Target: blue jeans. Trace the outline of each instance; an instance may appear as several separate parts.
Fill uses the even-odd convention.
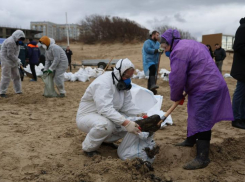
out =
[[[233,97],[232,106],[234,117],[235,120],[240,119],[241,121],[241,119],[245,120],[245,83],[243,82],[237,81],[237,83],[235,91]]]

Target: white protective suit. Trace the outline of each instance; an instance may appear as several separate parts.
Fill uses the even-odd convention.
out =
[[[68,69],[68,60],[64,50],[59,46],[55,44],[55,43],[54,39],[50,38],[50,45],[46,51],[46,56],[45,67],[45,71],[49,69],[49,70],[54,71],[54,82],[58,89],[60,94],[65,94],[66,92],[64,88],[64,72],[65,74],[67,67]]]
[[[0,94],[6,94],[9,84],[12,78],[14,85],[14,89],[16,93],[20,93],[22,92],[21,81],[18,66],[20,46],[19,47],[16,43],[21,37],[25,38],[25,36],[24,32],[20,30],[16,30],[12,35],[4,41],[1,50],[1,66],[2,70],[1,77],[0,90]]]
[[[132,102],[132,97],[130,91],[119,91],[116,86],[117,82],[115,79],[115,85],[113,84],[112,71],[106,72],[97,78],[90,84],[82,98],[79,107],[76,120],[78,128],[83,132],[88,133],[85,139],[82,144],[82,149],[87,152],[89,152],[97,150],[103,142],[111,143],[116,141],[122,138],[127,134],[126,130],[121,124],[126,120],[125,116],[135,116],[142,113]],[[122,63],[121,72],[123,74],[125,70],[129,69],[129,68],[134,66],[129,59],[124,59]],[[114,69],[114,73],[116,77],[120,80],[121,78],[118,70]],[[119,68],[122,60],[119,60],[116,65],[116,68]]]

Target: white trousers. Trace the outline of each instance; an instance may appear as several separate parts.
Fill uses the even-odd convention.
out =
[[[60,94],[65,94],[66,92],[64,86],[64,74],[66,70],[67,69],[61,68],[57,68],[57,70],[55,70],[54,77],[54,79],[53,79],[56,86]]]
[[[5,63],[6,62],[1,62],[1,71],[2,69],[1,75],[0,92],[0,94],[6,94],[9,84],[12,78],[13,81],[14,87],[15,92],[17,93],[21,93],[22,91],[21,81],[18,67],[12,67]]]
[[[84,116],[78,116],[76,122],[79,129],[83,132],[87,133],[87,135],[85,139],[82,144],[82,149],[87,152],[89,152],[97,150],[103,142],[111,143],[116,141],[124,137],[127,133],[126,129],[122,126],[117,125],[108,119],[96,113],[91,113]]]

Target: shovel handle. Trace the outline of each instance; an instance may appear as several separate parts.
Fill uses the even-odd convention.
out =
[[[110,64],[113,59],[113,56],[112,58],[107,65],[103,71],[102,75],[105,71],[106,71]]]
[[[164,122],[166,119],[172,112],[179,104],[182,100],[179,101],[175,102],[172,104],[172,105],[164,115],[162,118],[163,119],[159,121],[158,126],[160,126],[162,122]],[[184,99],[187,95],[187,93],[184,93],[183,97],[184,95]]]

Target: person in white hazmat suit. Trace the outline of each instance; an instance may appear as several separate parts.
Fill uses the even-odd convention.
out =
[[[44,50],[45,48],[45,53],[46,59],[45,64],[44,73],[46,72],[50,73],[54,72],[54,82],[60,94],[60,97],[65,97],[65,93],[66,93],[64,86],[64,72],[65,74],[67,67],[68,69],[68,60],[64,50],[59,46],[55,44],[55,43],[54,39],[50,39],[49,37],[45,36],[44,36],[39,39],[39,46],[41,46]]]
[[[1,50],[1,55],[0,53],[1,59],[1,70],[2,68],[1,76],[0,91],[1,97],[6,97],[6,93],[11,79],[13,80],[14,88],[14,89],[17,94],[21,94],[22,92],[21,80],[20,78],[19,69],[18,69],[22,63],[20,59],[18,58],[20,50],[19,42],[23,41],[25,40],[25,36],[24,32],[20,30],[16,30],[12,35],[4,41]]]
[[[117,141],[125,136],[127,132],[136,134],[140,133],[139,126],[135,122],[127,120],[126,117],[133,116],[141,115],[142,111],[138,109],[132,101],[131,102],[132,98],[130,90],[131,86],[131,78],[134,72],[134,66],[130,60],[126,58],[118,61],[113,71],[106,72],[94,80],[89,86],[86,90],[81,100],[77,114],[76,121],[78,128],[83,132],[87,133],[86,137],[82,144],[82,148],[86,155],[90,157],[99,153],[95,150],[97,150],[101,144],[109,145],[114,148],[118,148],[113,142]]]

